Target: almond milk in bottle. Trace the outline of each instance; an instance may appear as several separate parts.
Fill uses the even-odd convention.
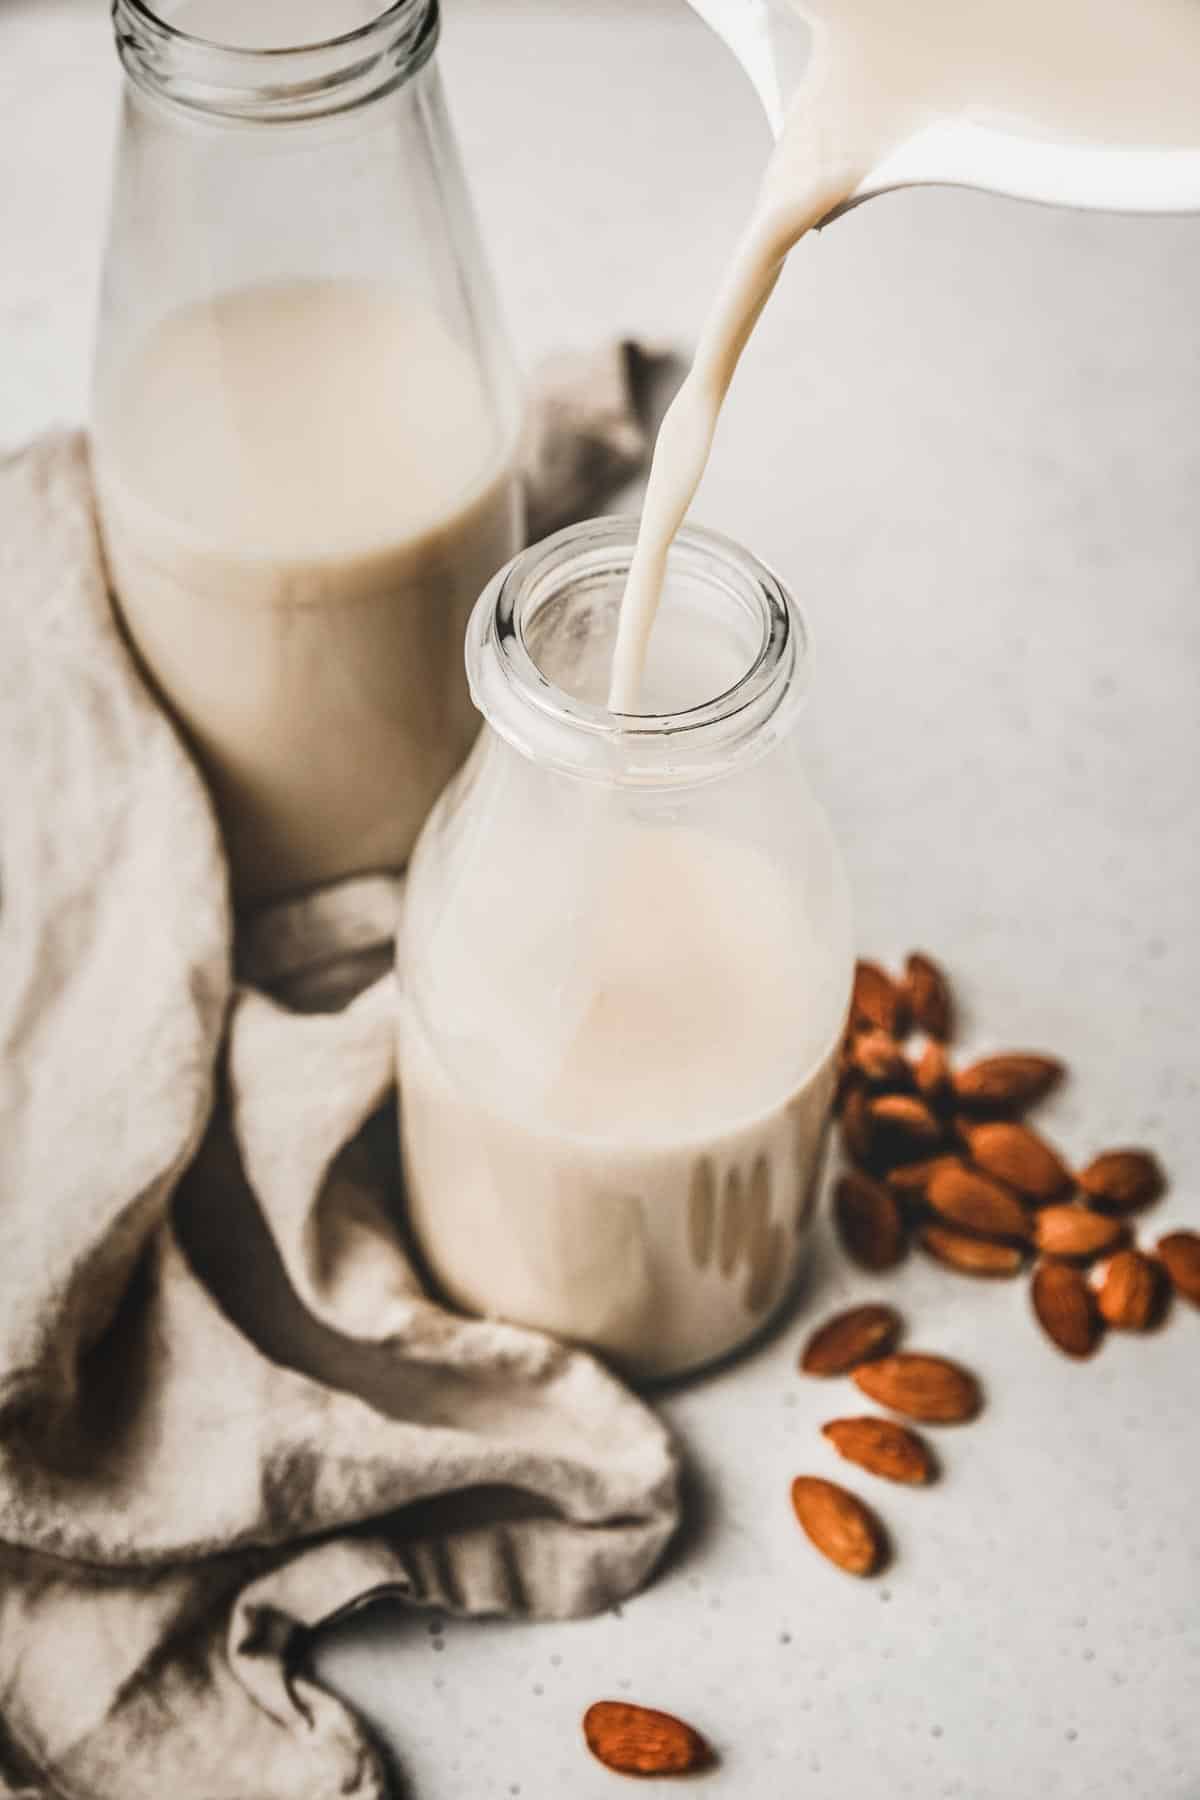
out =
[[[571,529],[522,554],[482,595],[467,637],[472,691],[487,723],[470,760],[430,817],[412,862],[399,955],[401,1124],[410,1224],[435,1280],[450,1299],[471,1310],[542,1328],[596,1349],[637,1379],[671,1376],[721,1358],[760,1332],[793,1292],[806,1248],[853,968],[846,880],[827,823],[805,782],[795,725],[808,660],[803,625],[792,601],[768,570],[721,537],[689,529],[676,538],[638,716],[617,720],[605,706],[616,617],[633,549],[634,523],[608,519]]]
[[[518,398],[432,58],[438,32],[437,0],[261,0],[252,7],[221,0],[116,0],[115,17],[126,82],[95,375],[93,442],[101,530],[117,606],[148,676],[174,714],[209,781],[224,830],[238,901],[253,903],[355,873],[401,866],[437,793],[465,756],[476,728],[461,662],[464,625],[482,585],[518,546],[521,518],[513,456]]]

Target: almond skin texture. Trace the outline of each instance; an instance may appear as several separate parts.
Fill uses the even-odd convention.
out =
[[[954,1079],[956,1098],[964,1110],[983,1113],[1020,1111],[1041,1099],[1057,1085],[1064,1073],[1063,1065],[1055,1059],[1036,1053],[1008,1053],[982,1059],[957,1072]]]
[[[877,1027],[898,1039],[907,1031],[907,1007],[899,987],[879,965],[865,960],[859,960],[856,965],[851,1006],[851,1022],[854,1027]]]
[[[1120,1220],[1108,1217],[1080,1206],[1068,1204],[1045,1207],[1036,1214],[1034,1225],[1034,1240],[1039,1251],[1048,1256],[1085,1261],[1109,1254],[1121,1247],[1126,1238],[1126,1228]]]
[[[965,1422],[977,1415],[981,1405],[981,1395],[975,1378],[959,1366],[943,1358],[913,1353],[899,1353],[859,1367],[852,1378],[863,1393],[880,1404],[919,1422],[948,1424]]]
[[[893,1308],[882,1304],[865,1304],[834,1315],[811,1335],[803,1350],[800,1366],[805,1373],[821,1376],[834,1376],[846,1374],[863,1362],[894,1349],[902,1327],[900,1316]]]
[[[1191,1231],[1182,1230],[1167,1235],[1160,1239],[1157,1248],[1158,1258],[1165,1268],[1176,1293],[1200,1308],[1200,1236]]]
[[[1081,1271],[1061,1263],[1043,1262],[1036,1268],[1031,1286],[1033,1308],[1039,1323],[1055,1345],[1067,1355],[1081,1359],[1092,1355],[1100,1340],[1102,1328],[1094,1297]]]
[[[840,1178],[835,1188],[834,1203],[835,1219],[841,1241],[848,1255],[862,1267],[877,1271],[892,1268],[903,1259],[906,1239],[898,1200],[882,1184],[856,1172],[850,1172]]]
[[[913,1073],[918,1094],[931,1106],[937,1106],[949,1099],[953,1091],[953,1073],[948,1055],[943,1045],[932,1038],[925,1047],[915,1065]]]
[[[1101,1316],[1115,1330],[1145,1331],[1157,1321],[1163,1297],[1162,1271],[1152,1259],[1135,1249],[1123,1249],[1112,1257],[1103,1270],[1097,1295],[1097,1303]]]
[[[935,1468],[931,1454],[922,1439],[911,1430],[893,1421],[872,1416],[837,1419],[824,1425],[821,1431],[843,1458],[882,1478],[910,1485],[925,1485],[934,1478]]]
[[[943,1140],[943,1126],[924,1101],[912,1095],[889,1093],[876,1097],[868,1103],[873,1126],[890,1141],[894,1148],[920,1153],[931,1149]]]
[[[791,1496],[796,1518],[814,1546],[841,1570],[859,1576],[869,1576],[879,1568],[885,1557],[885,1540],[882,1528],[868,1508],[854,1495],[834,1483],[813,1477],[798,1477],[792,1484]]]
[[[584,1737],[592,1754],[610,1770],[630,1775],[651,1776],[691,1773],[710,1765],[714,1759],[710,1747],[695,1729],[670,1713],[623,1702],[599,1701],[589,1707],[583,1718]]]
[[[852,1064],[870,1084],[881,1086],[906,1086],[911,1078],[908,1062],[896,1041],[890,1034],[877,1027],[856,1034],[850,1052]]]
[[[1078,1175],[1079,1186],[1096,1208],[1124,1214],[1142,1208],[1160,1197],[1165,1187],[1163,1173],[1155,1158],[1147,1152],[1135,1149],[1119,1149],[1106,1152],[1095,1158]]]
[[[1023,1266],[1024,1254],[1019,1246],[974,1237],[931,1223],[921,1232],[921,1242],[926,1251],[941,1263],[961,1273],[984,1277],[1007,1277],[1017,1274]]]
[[[953,1227],[976,1235],[1027,1242],[1031,1234],[1030,1219],[1025,1207],[1014,1193],[991,1178],[964,1167],[948,1167],[934,1172],[925,1194],[927,1203],[943,1222]]]
[[[903,988],[913,1023],[934,1038],[945,1042],[952,1035],[953,1006],[949,982],[939,965],[922,953],[914,952],[907,958]]]
[[[965,1135],[971,1159],[979,1169],[1012,1187],[1028,1200],[1038,1205],[1054,1202],[1070,1192],[1074,1184],[1069,1170],[1048,1143],[1025,1125],[1004,1121],[998,1121],[965,1127]]]

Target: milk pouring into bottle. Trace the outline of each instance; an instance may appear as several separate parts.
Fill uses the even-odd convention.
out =
[[[644,681],[644,717],[620,722],[604,706],[616,619],[636,533],[631,519],[572,527],[522,554],[484,591],[467,636],[471,691],[487,723],[470,761],[432,813],[411,863],[399,951],[401,1124],[410,1221],[436,1282],[458,1304],[589,1344],[636,1378],[677,1375],[739,1348],[786,1304],[806,1252],[853,967],[846,881],[827,821],[806,786],[796,723],[808,656],[801,616],[774,576],[735,546],[706,532],[684,531],[671,548],[663,611]]]
[[[687,512],[703,474],[721,407],[738,361],[789,252],[807,231],[858,200],[900,185],[947,180],[1035,198],[1147,209],[1200,209],[1200,5],[1186,0],[931,0],[905,7],[879,0],[692,0],[743,59],[780,131],[754,211],[700,337],[692,368],[660,432],[617,643],[609,701],[615,712],[634,712],[668,544]],[[785,108],[781,89],[798,66],[799,85]]]
[[[933,0],[914,8],[871,0],[697,0],[740,51],[781,133],[750,221],[701,334],[692,368],[660,431],[635,551],[621,522],[588,528],[525,554],[487,592],[471,622],[472,693],[491,724],[471,764],[435,811],[414,860],[401,966],[407,1005],[401,1052],[404,1149],[413,1222],[436,1278],[461,1304],[578,1338],[642,1377],[689,1370],[742,1344],[782,1305],[801,1261],[850,981],[849,913],[839,861],[785,744],[789,680],[777,653],[772,684],[778,708],[737,731],[772,634],[735,644],[732,568],[714,548],[699,586],[694,564],[706,535],[680,528],[704,469],[729,381],[790,249],[806,231],[870,194],[907,181],[957,179],[1033,197],[1200,207],[1195,97],[1200,66],[1200,9],[1193,0],[1153,0],[1132,9],[1111,0]],[[784,56],[800,44],[808,57],[795,99],[782,108]],[[707,668],[700,651],[715,631],[734,634]]]

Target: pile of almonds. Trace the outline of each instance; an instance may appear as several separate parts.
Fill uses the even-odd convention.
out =
[[[1162,1195],[1165,1180],[1154,1155],[1143,1149],[1108,1149],[1076,1172],[1022,1116],[1064,1079],[1062,1063],[1031,1051],[993,1055],[956,1069],[949,1055],[955,1013],[949,982],[932,958],[913,952],[899,981],[873,962],[858,963],[848,1031],[842,1049],[836,1107],[849,1168],[835,1187],[835,1220],[842,1244],[853,1261],[872,1271],[890,1270],[903,1259],[913,1238],[940,1266],[971,1276],[1015,1277],[1032,1263],[1032,1308],[1051,1341],[1069,1356],[1087,1357],[1097,1348],[1106,1327],[1141,1332],[1162,1319],[1171,1291],[1200,1308],[1200,1234],[1184,1229],[1161,1237],[1152,1253],[1133,1243],[1130,1218]],[[894,1307],[870,1302],[837,1314],[812,1333],[800,1357],[803,1372],[820,1377],[850,1376],[863,1394],[909,1423],[873,1414],[833,1418],[821,1430],[842,1457],[874,1476],[909,1485],[927,1485],[938,1474],[934,1452],[912,1425],[962,1424],[975,1417],[983,1404],[979,1384],[970,1372],[940,1356],[896,1350],[903,1324]],[[607,1768],[635,1776],[694,1774],[714,1764],[714,1751],[695,1728],[671,1714],[625,1702],[599,1701],[588,1709],[583,1722],[586,1745]],[[873,1575],[887,1563],[888,1537],[876,1513],[847,1488],[819,1477],[798,1476],[791,1485],[792,1509],[812,1544],[838,1567],[857,1576]],[[913,1055],[906,1046],[914,1030],[925,1037]]]
[[[1130,1218],[1161,1196],[1166,1184],[1156,1158],[1143,1148],[1106,1150],[1076,1172],[1021,1116],[1062,1081],[1064,1066],[1053,1057],[1027,1051],[993,1055],[956,1069],[948,1052],[955,1012],[947,976],[931,958],[914,952],[899,981],[870,961],[857,966],[850,1023],[842,1051],[837,1105],[843,1146],[852,1167],[837,1183],[833,1208],[841,1242],[852,1259],[870,1270],[885,1271],[901,1261],[913,1237],[939,1264],[964,1274],[987,1277],[1016,1276],[1034,1257],[1033,1310],[1051,1340],[1068,1355],[1086,1357],[1096,1349],[1105,1328],[1143,1331],[1161,1319],[1171,1290],[1200,1306],[1200,1235],[1186,1230],[1169,1233],[1150,1254],[1133,1243]],[[903,1046],[914,1028],[926,1034],[922,1049],[910,1057]]]

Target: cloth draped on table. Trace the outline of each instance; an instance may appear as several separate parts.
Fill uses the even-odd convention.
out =
[[[399,883],[382,875],[354,881],[234,924],[218,832],[201,778],[138,674],[111,611],[95,529],[85,439],[58,434],[0,463],[0,1796],[81,1800],[317,1800],[388,1793],[386,1761],[361,1723],[306,1673],[302,1651],[312,1629],[379,1593],[457,1613],[563,1617],[604,1607],[638,1587],[657,1564],[678,1520],[676,1452],[655,1416],[591,1358],[524,1330],[452,1316],[425,1296],[400,1236],[394,1098],[392,941]],[[592,508],[641,465],[647,440],[635,389],[656,363],[624,345],[547,370],[525,445],[531,516],[539,532]]]

